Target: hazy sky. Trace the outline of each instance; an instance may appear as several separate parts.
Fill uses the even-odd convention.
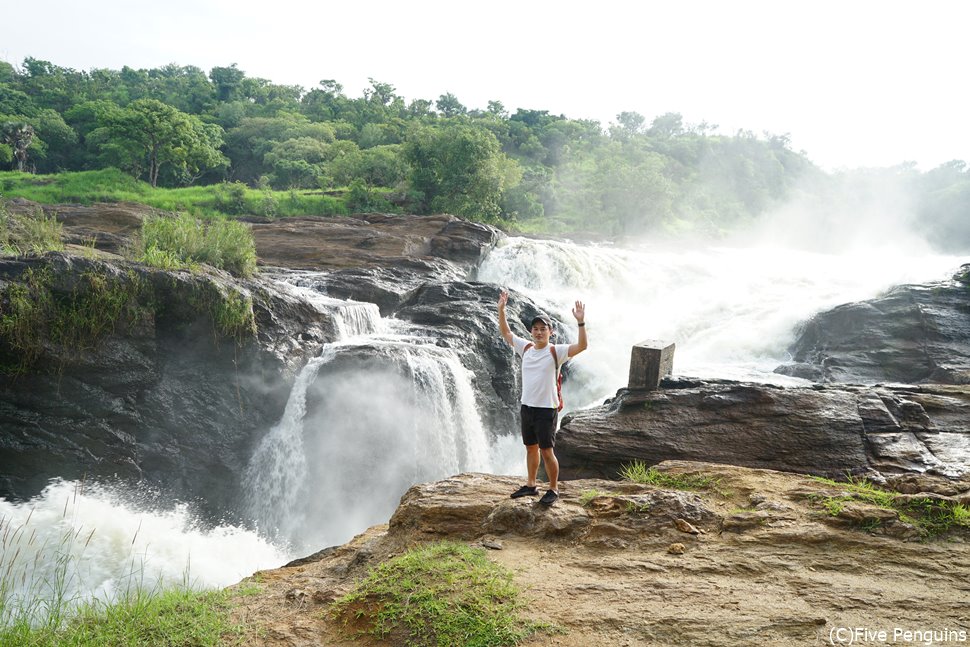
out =
[[[350,96],[359,96],[370,78],[392,84],[405,99],[434,99],[449,91],[470,108],[484,108],[489,100],[501,100],[510,111],[523,107],[610,123],[620,111],[637,111],[651,119],[664,112],[680,112],[688,123],[707,121],[729,135],[740,129],[791,135],[793,146],[824,167],[887,166],[913,160],[924,170],[952,159],[970,160],[966,80],[970,3],[962,1],[778,0],[706,0],[659,2],[601,0],[587,3],[494,0],[487,2],[381,0],[303,3],[292,0],[170,0],[164,3],[135,3],[119,0],[32,0],[29,21],[22,29],[4,29],[0,38],[0,58],[17,66],[26,55],[77,69],[161,66],[171,62],[204,68],[235,63],[249,75],[311,88],[322,79],[336,79]],[[0,7],[11,8],[14,0],[0,0]]]

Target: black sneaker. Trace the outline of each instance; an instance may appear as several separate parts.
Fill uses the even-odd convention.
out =
[[[512,499],[528,496],[534,496],[538,495],[538,490],[537,486],[532,486],[524,485],[510,495]]]
[[[555,491],[550,489],[541,498],[538,503],[545,506],[550,506],[558,500],[559,494]]]

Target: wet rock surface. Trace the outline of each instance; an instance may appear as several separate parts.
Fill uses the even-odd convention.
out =
[[[36,360],[22,373],[8,371],[22,360],[21,351],[4,346],[0,353],[8,372],[0,378],[0,497],[17,498],[34,496],[51,478],[140,481],[165,489],[166,494],[189,501],[207,493],[202,505],[220,516],[232,508],[233,491],[256,436],[279,418],[296,370],[337,334],[332,314],[280,292],[264,279],[239,280],[214,270],[200,273],[160,271],[130,263],[51,253],[39,258],[0,259],[0,290],[20,284],[30,272],[49,276],[51,299],[65,303],[84,298],[87,276],[111,286],[138,286],[127,307],[138,316],[116,322],[100,338],[81,342],[52,343],[48,337]],[[250,300],[258,332],[238,337],[221,334],[210,307],[222,294]]]
[[[623,466],[639,459],[649,465],[666,460],[698,460],[835,477],[851,473],[878,472],[884,474],[908,472],[958,476],[970,471],[970,387],[953,385],[776,387],[770,385],[721,381],[667,379],[654,391],[621,390],[611,402],[567,416],[557,437],[557,455],[564,473],[601,478],[616,478]]]
[[[794,363],[777,367],[776,372],[824,383],[843,382],[877,383],[882,382],[970,384],[970,283],[967,278],[970,267],[968,263],[950,280],[930,284],[897,286],[880,298],[843,305],[815,316],[807,322],[791,350]]]

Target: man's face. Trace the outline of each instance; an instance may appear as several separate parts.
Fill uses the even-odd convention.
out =
[[[548,342],[549,338],[551,334],[551,330],[542,322],[536,322],[531,329],[532,339],[537,342]]]

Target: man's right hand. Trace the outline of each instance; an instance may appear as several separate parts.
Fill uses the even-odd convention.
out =
[[[498,303],[498,307],[503,308],[506,306],[508,299],[509,294],[507,290],[502,289],[499,297]]]

